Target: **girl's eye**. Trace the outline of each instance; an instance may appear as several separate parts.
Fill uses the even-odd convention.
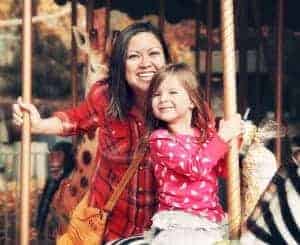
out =
[[[158,51],[151,51],[150,54],[150,56],[156,56],[162,54]]]
[[[176,94],[178,94],[178,92],[176,91],[170,91],[169,93],[173,95]]]

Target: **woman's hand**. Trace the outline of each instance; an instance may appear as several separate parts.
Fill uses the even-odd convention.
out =
[[[30,117],[31,124],[31,128],[33,132],[37,131],[40,127],[39,125],[41,124],[42,120],[39,112],[36,107],[32,104],[27,103],[23,103],[21,98],[20,96],[17,100],[17,103],[16,103],[12,105],[13,117],[13,124],[17,126],[17,127],[21,127],[22,126],[24,122],[23,117],[23,111],[27,111],[29,113]]]
[[[13,122],[17,127],[21,127],[22,126],[24,122],[23,117],[23,113],[21,112],[25,111],[29,112],[30,116],[31,126],[31,132],[37,134],[47,134],[54,135],[61,134],[63,131],[62,123],[59,118],[55,117],[51,117],[43,119],[41,117],[39,112],[36,107],[32,104],[23,103],[22,98],[18,97],[17,103],[13,104],[12,108],[13,112]]]
[[[230,118],[226,120],[222,119],[220,122],[220,124],[218,134],[225,142],[227,142],[238,136],[242,133],[243,123],[242,119],[240,114],[235,114]]]

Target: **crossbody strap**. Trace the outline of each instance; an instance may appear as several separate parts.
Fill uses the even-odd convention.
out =
[[[112,194],[107,202],[104,207],[104,211],[111,212],[120,196],[124,190],[126,186],[136,172],[140,163],[143,159],[146,154],[148,148],[146,144],[141,144],[134,153],[132,161],[122,178],[114,190]]]

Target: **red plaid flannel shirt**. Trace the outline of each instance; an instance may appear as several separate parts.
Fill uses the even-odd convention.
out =
[[[57,112],[53,114],[62,120],[64,130],[63,135],[72,135],[86,132],[100,128],[98,136],[99,142],[99,148],[97,152],[96,160],[100,166],[97,170],[91,189],[91,197],[95,206],[99,208],[103,207],[110,196],[114,187],[117,185],[130,163],[130,158],[138,141],[144,133],[144,118],[138,111],[133,108],[130,112],[126,120],[122,121],[106,117],[106,110],[108,106],[107,85],[102,82],[97,82],[91,89],[86,99],[78,106],[69,110]],[[151,218],[157,207],[156,192],[156,186],[152,166],[147,157],[140,165],[137,173],[126,187],[111,214],[108,222],[105,240],[109,240],[141,233],[151,225]]]

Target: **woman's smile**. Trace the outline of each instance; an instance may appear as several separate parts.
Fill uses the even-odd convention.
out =
[[[154,71],[150,71],[148,72],[138,72],[137,74],[137,78],[138,76],[140,80],[149,81],[151,81],[153,77],[156,72]]]

